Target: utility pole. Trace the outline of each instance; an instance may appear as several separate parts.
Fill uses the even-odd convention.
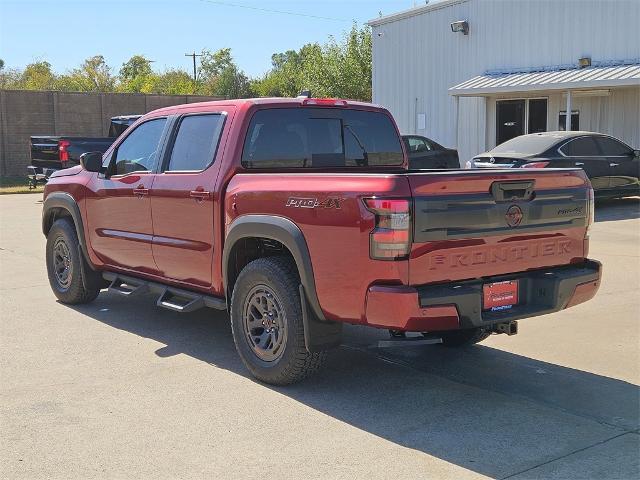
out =
[[[185,56],[190,57],[192,57],[193,61],[193,74],[194,90],[194,94],[196,91],[197,78],[196,57],[202,56],[202,54],[196,54],[195,51],[192,53],[186,53]]]

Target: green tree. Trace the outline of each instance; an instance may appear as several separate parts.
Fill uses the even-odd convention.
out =
[[[207,83],[215,79],[222,74],[225,69],[235,66],[231,53],[231,48],[224,48],[215,52],[205,49],[201,52],[200,63],[197,75],[198,80]]]
[[[370,30],[366,27],[361,29],[354,25],[351,30],[340,43],[333,38],[318,51],[308,55],[303,70],[303,80],[305,87],[311,89],[312,93],[318,96],[335,97],[371,101],[371,78],[372,74],[371,63],[371,37]]]
[[[283,53],[276,53],[272,55],[271,60],[272,66],[274,70],[278,70],[284,68],[288,65],[295,65],[300,66],[302,59],[302,54],[293,50],[289,50]]]
[[[96,55],[85,60],[81,66],[64,75],[59,76],[57,80],[57,89],[68,91],[107,92],[112,92],[115,88],[116,79],[111,73],[111,68],[107,65],[103,55]]]
[[[122,66],[119,72],[120,78],[121,80],[126,81],[141,76],[147,76],[152,74],[151,61],[142,55],[134,55],[126,62]]]
[[[171,94],[187,95],[193,93],[193,77],[183,70],[171,69],[161,73],[163,74],[154,75],[152,79],[152,87],[148,93]]]
[[[0,89],[21,89],[20,81],[22,74],[19,70],[13,69],[4,69],[4,68],[0,70]]]
[[[323,97],[339,97],[369,101],[371,97],[371,33],[368,27],[359,28],[355,23],[351,29],[340,42],[331,37],[325,45],[314,43],[305,45],[298,51],[289,51],[282,53],[277,53],[272,56],[272,69],[260,79],[253,81],[252,87],[259,96],[295,96],[303,89],[310,89],[314,96]]]
[[[22,89],[33,90],[50,90],[55,89],[55,85],[56,77],[52,70],[49,62],[43,61],[38,61],[28,65],[21,74],[18,87]]]
[[[246,75],[234,65],[232,65],[224,69],[217,78],[215,91],[211,92],[215,95],[222,96],[228,98],[246,98],[252,96],[252,91],[250,82]]]
[[[228,98],[242,98],[251,96],[252,92],[251,87],[251,83],[245,73],[234,62],[230,48],[224,48],[214,52],[205,49],[202,51],[201,64],[198,70],[198,80],[197,93],[208,95],[221,96]]]
[[[298,95],[303,86],[302,72],[302,68],[305,62],[305,56],[309,51],[311,44],[305,46],[298,52],[292,50],[282,53],[277,53],[272,56],[272,69],[261,79],[253,82],[253,90],[260,96],[290,97]]]
[[[234,61],[230,47],[215,51],[203,50],[195,86],[189,73],[181,69],[170,69],[160,73],[154,72],[148,59],[142,55],[135,55],[122,65],[117,75],[113,75],[103,56],[99,55],[86,59],[80,67],[61,75],[56,75],[47,61],[40,61],[29,64],[23,71],[4,68],[4,63],[0,58],[0,87],[18,89],[50,89],[66,91],[84,91],[107,92],[115,91],[172,94],[190,94],[195,93],[236,98],[252,96],[297,96],[302,89],[310,89],[315,97],[339,97],[366,101],[371,99],[371,33],[368,27],[359,28],[355,23],[339,42],[331,36],[325,44],[313,43],[307,44],[298,50],[290,50],[272,55],[272,68],[261,78],[250,80]]]
[[[148,93],[153,87],[155,78],[151,66],[151,61],[142,55],[135,55],[122,65],[119,72],[118,85],[118,90],[125,92],[137,92]]]

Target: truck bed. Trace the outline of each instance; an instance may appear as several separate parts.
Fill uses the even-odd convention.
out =
[[[581,169],[507,170],[477,171],[460,169],[450,170],[411,171],[400,173],[255,173],[235,175],[228,186],[225,201],[227,222],[243,214],[275,214],[291,219],[303,232],[310,251],[321,306],[332,305],[324,313],[329,318],[347,318],[356,323],[364,320],[363,304],[359,303],[372,284],[419,286],[438,284],[449,281],[471,279],[577,263],[587,255],[586,233],[588,220],[589,183]],[[363,197],[406,198],[412,200],[411,252],[406,261],[371,261],[369,247],[370,233],[374,227],[375,217],[364,205]],[[506,215],[514,204],[522,211],[518,225],[509,226]],[[512,191],[520,199],[513,199],[493,184],[512,187],[530,186],[529,191]],[[331,296],[331,301],[322,302],[325,295]]]

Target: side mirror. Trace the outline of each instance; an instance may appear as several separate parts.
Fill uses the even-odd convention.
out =
[[[80,155],[80,163],[84,169],[90,172],[101,172],[102,170],[103,154],[100,152],[88,152]]]
[[[640,150],[637,150],[637,149],[633,151],[634,158],[640,158]]]

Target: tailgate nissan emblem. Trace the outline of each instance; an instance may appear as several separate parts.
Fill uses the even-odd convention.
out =
[[[507,224],[511,227],[515,227],[520,225],[523,217],[523,213],[520,207],[516,205],[511,205],[508,209],[505,215],[506,220]]]

